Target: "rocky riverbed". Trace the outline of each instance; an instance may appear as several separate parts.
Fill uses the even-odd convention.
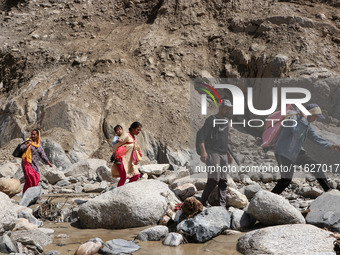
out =
[[[212,206],[204,208],[189,216],[183,206],[183,212],[175,207],[180,203],[199,198],[205,183],[205,178],[192,177],[187,169],[166,164],[158,164],[144,165],[139,168],[143,175],[139,181],[116,188],[117,179],[111,179],[109,169],[102,160],[90,159],[81,164],[82,174],[77,176],[77,166],[70,167],[72,174],[56,169],[43,168],[41,185],[28,190],[23,197],[14,195],[15,200],[10,200],[8,196],[1,192],[1,199],[4,206],[0,223],[2,236],[0,248],[2,252],[19,251],[28,254],[58,254],[48,252],[56,249],[63,254],[77,250],[93,250],[102,254],[116,254],[123,246],[128,253],[145,254],[164,248],[164,252],[179,254],[199,254],[209,251],[219,253],[221,249],[229,248],[230,252],[246,254],[269,252],[273,254],[287,254],[301,248],[301,240],[295,237],[303,235],[306,245],[301,252],[332,252],[336,233],[340,231],[339,226],[340,221],[338,204],[340,199],[340,191],[335,189],[324,194],[312,178],[306,178],[306,173],[301,173],[299,177],[281,197],[268,191],[275,183],[274,173],[268,181],[270,173],[262,176],[241,174],[230,174],[228,182],[229,186],[227,194],[227,208],[217,207],[217,191],[210,195],[209,201]],[[1,180],[5,191],[12,196],[17,188],[12,181],[5,185],[9,179],[4,177]],[[311,245],[312,240],[318,240],[316,246]],[[271,242],[266,236],[276,236]],[[278,250],[277,242],[282,244]]]

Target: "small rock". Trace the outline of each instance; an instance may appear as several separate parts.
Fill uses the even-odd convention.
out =
[[[164,246],[165,245],[172,246],[176,246],[180,245],[183,241],[183,236],[181,234],[172,232],[168,234],[163,241]]]
[[[156,226],[144,230],[138,233],[137,237],[135,237],[139,240],[144,241],[158,241],[162,239],[169,234],[169,231],[167,227],[165,226]]]
[[[247,206],[248,205],[248,201],[247,197],[235,189],[231,188],[227,188],[226,201],[226,205],[227,207],[230,206],[237,208],[243,208]]]
[[[42,191],[41,186],[37,186],[35,187],[31,187],[27,189],[22,198],[19,202],[19,205],[25,206],[27,207],[36,203],[41,196]]]

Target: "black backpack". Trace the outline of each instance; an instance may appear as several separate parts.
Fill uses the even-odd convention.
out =
[[[24,142],[17,145],[17,146],[13,152],[12,155],[15,157],[21,158],[24,152],[20,150],[21,144],[22,146],[25,142],[26,143],[26,141]]]

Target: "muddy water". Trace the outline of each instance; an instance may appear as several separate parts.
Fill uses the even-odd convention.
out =
[[[45,222],[44,227],[51,228],[55,230],[53,241],[51,245],[44,247],[44,251],[57,250],[64,255],[73,255],[74,253],[81,243],[85,242],[92,238],[97,237],[101,238],[104,242],[109,240],[118,238],[126,240],[133,240],[139,231],[140,231],[149,227],[142,227],[138,228],[117,230],[99,229],[81,229],[73,226],[69,223],[49,223]],[[215,254],[213,255],[224,254],[232,255],[241,254],[236,251],[236,244],[240,235],[221,235],[203,244],[184,244],[177,247],[171,247],[162,245],[161,241],[156,241],[138,242],[142,249],[132,254],[141,255],[159,254],[166,255],[198,255]],[[67,234],[70,238],[56,238],[60,234]]]
[[[83,229],[75,224],[67,223],[57,223],[45,221],[43,227],[54,229],[53,242],[52,244],[44,247],[44,251],[55,250],[59,251],[63,255],[73,255],[79,246],[83,243],[93,238],[97,237],[101,238],[104,242],[114,239],[134,240],[134,238],[140,231],[150,227],[151,226],[118,230],[100,229]],[[151,255],[155,254],[168,255],[201,255],[212,254],[216,255],[223,254],[233,255],[240,254],[236,249],[237,240],[242,235],[221,235],[203,244],[195,244],[191,243],[185,244],[175,247],[164,246],[161,241],[148,241],[144,242],[138,241],[138,245],[142,248],[133,254],[140,255]],[[67,194],[62,196],[59,194],[42,195],[41,203],[49,197],[53,197],[53,202],[63,205],[66,201],[66,207],[75,205],[74,200],[77,199],[87,199],[91,194]],[[56,237],[60,234],[65,234],[69,237],[60,238]],[[36,208],[38,204],[29,207],[33,209]],[[19,200],[21,197],[16,196],[14,200]],[[92,194],[94,196],[99,194]]]

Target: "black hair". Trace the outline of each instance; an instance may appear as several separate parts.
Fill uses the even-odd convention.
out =
[[[133,122],[130,127],[129,130],[130,133],[132,130],[133,129],[135,129],[139,127],[140,125],[142,128],[142,124],[141,123],[136,121],[137,122]]]
[[[123,129],[121,125],[117,125],[114,127],[114,131],[116,134],[117,130],[118,129],[120,128]]]
[[[35,131],[39,136],[40,131],[37,129],[33,129],[32,132]]]

